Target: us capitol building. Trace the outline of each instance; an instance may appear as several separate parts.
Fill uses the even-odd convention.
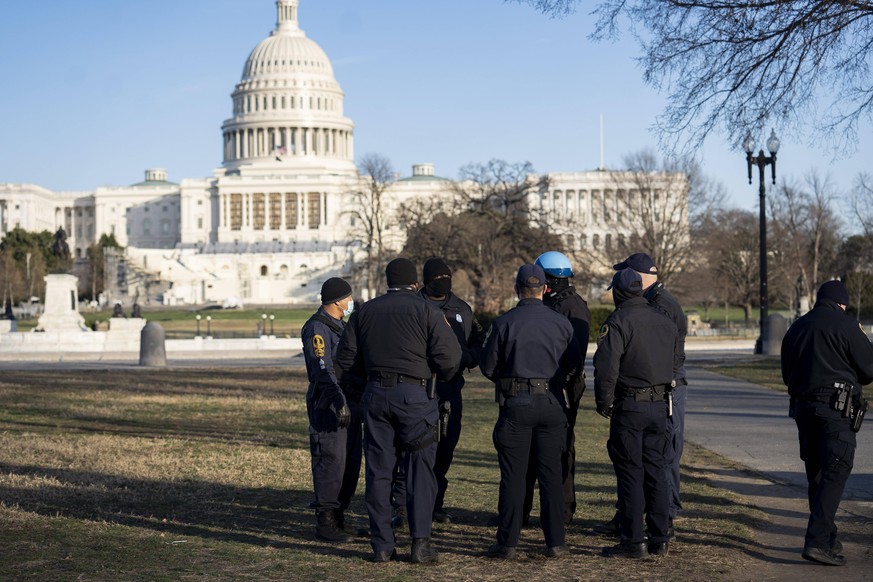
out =
[[[66,229],[69,247],[77,259],[85,259],[87,249],[104,234],[112,234],[125,249],[125,262],[162,282],[164,304],[193,304],[236,297],[250,304],[317,302],[321,283],[330,276],[347,276],[362,253],[348,209],[355,200],[354,192],[365,187],[354,161],[354,122],[343,113],[344,95],[325,52],[299,28],[298,0],[277,0],[278,19],[275,29],[251,51],[232,95],[232,116],[222,123],[222,165],[209,177],[169,181],[165,169],[146,169],[144,181],[122,187],[102,187],[86,192],[54,192],[36,185],[0,183],[0,237],[16,227],[31,231]],[[570,245],[595,245],[616,229],[605,210],[615,185],[609,171],[549,174],[549,191],[538,193],[532,202],[571,222],[570,232],[586,232],[585,239],[576,234]],[[448,195],[450,181],[437,177],[432,164],[417,164],[410,177],[395,180],[386,194],[386,213],[394,213],[401,203],[415,198]],[[395,237],[403,234],[389,215]],[[129,288],[129,295],[143,291]]]

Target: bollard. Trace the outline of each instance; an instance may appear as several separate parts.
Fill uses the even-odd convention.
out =
[[[780,314],[770,314],[767,319],[767,337],[763,338],[763,355],[781,355],[781,346],[782,340],[788,329],[788,323],[785,317]]]
[[[165,333],[162,327],[156,322],[150,322],[143,327],[141,332],[140,355],[139,366],[145,366],[166,367]]]

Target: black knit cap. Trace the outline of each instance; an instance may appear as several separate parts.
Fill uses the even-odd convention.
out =
[[[385,269],[387,283],[389,287],[407,286],[417,283],[417,271],[413,262],[405,258],[399,257],[389,262]]]
[[[825,299],[829,299],[839,304],[849,306],[849,294],[847,289],[843,283],[837,280],[832,280],[826,282],[819,287],[816,298],[818,300]]]
[[[426,285],[439,277],[447,276],[451,277],[452,273],[447,264],[440,258],[435,257],[427,260],[423,266],[423,281]]]
[[[334,277],[325,281],[321,289],[321,295],[322,305],[327,305],[348,297],[352,295],[352,288],[348,282],[341,278]]]

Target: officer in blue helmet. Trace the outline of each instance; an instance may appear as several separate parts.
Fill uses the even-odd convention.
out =
[[[573,329],[575,343],[580,349],[579,360],[585,362],[590,325],[590,312],[586,302],[576,291],[570,280],[574,275],[570,261],[564,254],[556,251],[550,251],[540,255],[534,263],[543,269],[546,276],[546,288],[543,298],[543,303],[558,313],[568,318]],[[572,379],[567,388],[567,426],[565,447],[562,453],[562,472],[564,507],[564,523],[570,524],[576,508],[574,478],[575,456],[575,437],[574,429],[580,400],[585,388],[584,377],[580,370],[580,374]],[[528,521],[533,501],[533,489],[536,479],[535,450],[531,455],[526,480],[526,492],[524,506],[524,522]]]

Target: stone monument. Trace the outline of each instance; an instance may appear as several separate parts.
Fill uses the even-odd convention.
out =
[[[52,247],[52,251],[57,261],[57,272],[45,276],[46,290],[43,313],[39,318],[36,331],[48,332],[91,331],[85,324],[84,318],[78,313],[78,294],[77,277],[67,272],[71,262],[70,250],[66,240],[66,234],[63,228],[59,228],[55,235],[55,241]]]

